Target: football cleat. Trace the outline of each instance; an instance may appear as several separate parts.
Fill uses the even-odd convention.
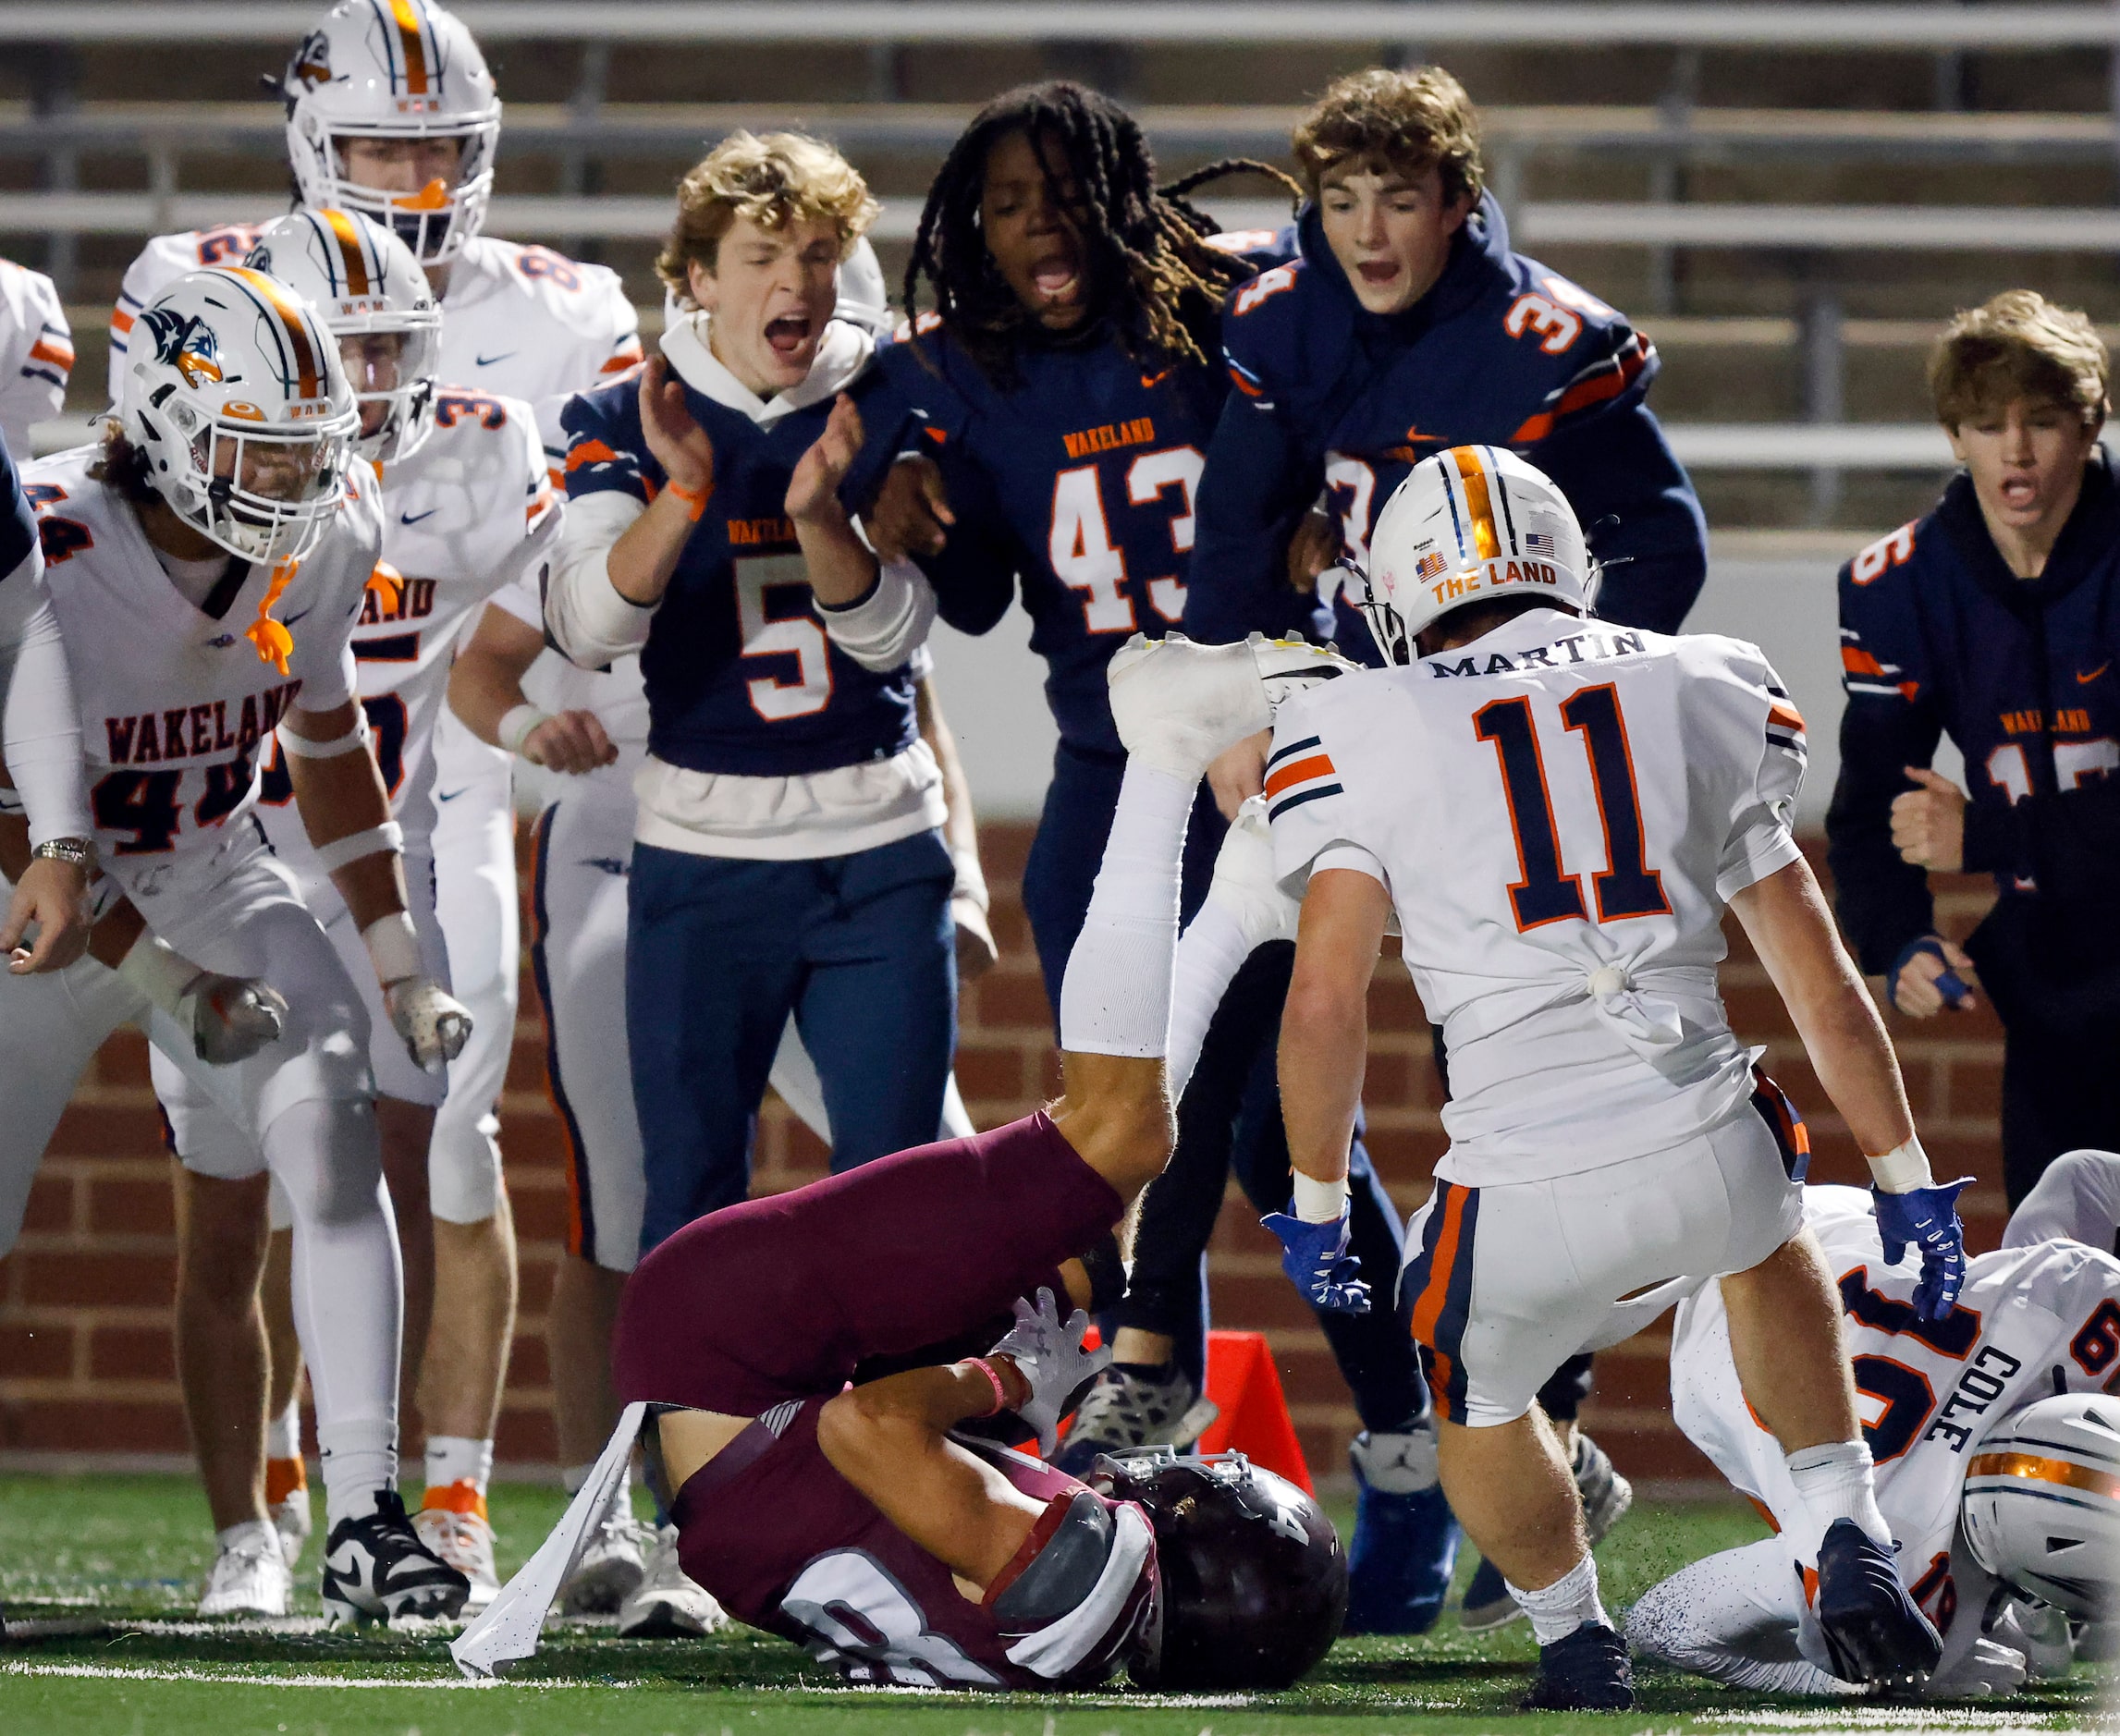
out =
[[[373,1514],[342,1520],[328,1534],[323,1572],[322,1595],[327,1625],[341,1626],[379,1620],[387,1622],[403,1617],[450,1618],[460,1613],[471,1591],[466,1575],[435,1557],[423,1543],[395,1489],[378,1490]]]
[[[570,1616],[608,1615],[616,1614],[641,1584],[646,1572],[643,1545],[652,1547],[652,1533],[632,1517],[629,1505],[607,1515],[591,1534],[573,1571],[560,1591],[559,1603],[562,1613]]]
[[[484,1502],[468,1485],[454,1485],[445,1489],[427,1490],[422,1510],[413,1516],[412,1525],[422,1543],[435,1557],[465,1576],[471,1587],[461,1608],[467,1616],[484,1609],[500,1591],[495,1561],[493,1530],[483,1510]],[[459,1501],[459,1494],[471,1498]]]
[[[1097,1456],[1152,1446],[1190,1447],[1219,1413],[1217,1405],[1197,1395],[1190,1378],[1173,1363],[1152,1374],[1141,1373],[1139,1364],[1109,1364],[1097,1377],[1079,1404],[1073,1424],[1051,1461],[1055,1468],[1078,1478],[1086,1475]]]
[[[1843,1518],[1832,1522],[1819,1548],[1816,1614],[1824,1635],[1834,1675],[1844,1681],[1900,1693],[1918,1693],[1934,1671],[1942,1653],[1937,1631],[1900,1583],[1889,1553],[1851,1520]]]
[[[640,1583],[619,1608],[618,1630],[621,1638],[679,1638],[706,1634],[726,1624],[729,1617],[706,1591],[684,1575],[679,1558],[679,1534],[675,1524],[656,1531]]]
[[[1586,1433],[1576,1431],[1571,1470],[1583,1506],[1587,1541],[1593,1547],[1601,1542],[1630,1507],[1635,1495],[1631,1483],[1617,1472],[1608,1455]]]
[[[246,1615],[275,1617],[287,1615],[292,1590],[290,1568],[283,1555],[278,1534],[269,1521],[258,1521],[243,1526],[236,1539],[218,1547],[197,1610],[202,1618]]]
[[[1523,1611],[1510,1593],[1501,1571],[1481,1557],[1461,1597],[1460,1627],[1463,1632],[1473,1633],[1490,1632],[1523,1619]]]
[[[1156,642],[1136,633],[1114,656],[1108,668],[1109,699],[1117,730],[1130,756],[1188,781],[1197,779],[1222,752],[1272,726],[1275,705],[1304,688],[1357,668],[1330,651],[1300,641],[1269,641],[1256,633],[1241,644],[1200,645],[1174,633]]]
[[[266,1509],[278,1534],[283,1556],[290,1571],[299,1562],[313,1526],[304,1461],[297,1458],[266,1460]]]
[[[1531,1688],[1518,1704],[1523,1710],[1628,1710],[1635,1705],[1630,1662],[1624,1638],[1610,1626],[1586,1621],[1564,1639],[1541,1646],[1538,1669]]]
[[[1358,1435],[1351,1445],[1350,1457],[1358,1489],[1356,1517],[1349,1556],[1350,1591],[1344,1633],[1418,1634],[1434,1626],[1448,1594],[1461,1534],[1439,1483],[1436,1428],[1431,1421],[1407,1433]]]

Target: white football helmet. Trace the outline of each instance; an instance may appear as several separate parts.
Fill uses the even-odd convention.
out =
[[[1348,563],[1358,582],[1348,587],[1348,600],[1362,612],[1387,663],[1411,664],[1417,635],[1436,618],[1458,607],[1507,596],[1530,595],[1587,613],[1597,587],[1595,568],[1572,507],[1551,480],[1507,448],[1472,446],[1452,448],[1417,463],[1387,501],[1371,535],[1366,570]]]
[[[299,559],[310,550],[345,495],[358,412],[333,339],[314,308],[276,279],[249,267],[214,267],[185,274],[138,316],[118,405],[123,434],[147,456],[152,483],[179,518],[239,557],[263,564]]]
[[[1977,1443],[1967,1466],[1960,1512],[1971,1551],[1982,1569],[2017,1590],[2078,1619],[2104,1620],[2120,1610],[2120,1399],[2098,1394],[2042,1399],[2005,1418]]]
[[[442,314],[425,277],[407,244],[389,229],[355,212],[301,209],[276,220],[263,229],[243,264],[273,275],[314,305],[336,339],[358,406],[386,405],[379,427],[355,435],[354,450],[377,465],[402,460],[417,450],[432,431]],[[362,340],[378,336],[398,337],[395,355],[364,356]]]
[[[359,211],[398,232],[423,264],[447,262],[483,227],[492,187],[502,106],[486,64],[468,29],[450,13],[426,0],[340,0],[296,50],[283,78],[288,153],[302,202],[309,206]],[[415,191],[384,192],[349,180],[339,145],[352,137],[388,139],[457,138],[463,153],[453,188],[435,178]]]

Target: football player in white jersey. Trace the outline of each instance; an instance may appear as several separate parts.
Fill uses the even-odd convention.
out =
[[[295,1218],[294,1308],[314,1379],[329,1526],[323,1593],[334,1620],[454,1613],[469,1586],[420,1544],[394,1488],[400,1281],[371,1105],[366,1010],[344,965],[267,847],[252,816],[268,738],[286,754],[310,843],[353,916],[389,1022],[421,1065],[440,1067],[464,1014],[427,972],[406,905],[398,837],[358,704],[349,636],[381,544],[374,475],[349,450],[359,414],[333,341],[312,308],[264,274],[239,268],[188,274],[144,310],[135,327],[119,421],[104,443],[31,466],[26,481],[40,515],[52,604],[72,657],[98,850],[108,875],[167,945],[212,970],[268,982],[286,1004],[285,1030],[246,1061],[197,1074],[206,1092],[255,1141],[248,1167],[216,1184],[239,1191],[250,1205],[249,1272],[263,1263],[266,1172],[285,1189]],[[0,1111],[13,1140],[42,1150],[80,1071],[109,1031],[161,997],[130,990],[82,1002],[63,978],[7,980]],[[244,1576],[288,1573],[257,1484],[209,1487],[222,1552]],[[185,1368],[188,1397],[211,1388],[221,1371]]]
[[[31,430],[34,423],[60,414],[74,360],[71,334],[55,287],[49,277],[7,260],[0,260],[0,434],[19,463],[31,457]]]
[[[1915,1682],[1935,1665],[1938,1637],[1891,1575],[1830,1282],[1801,1225],[1798,1147],[1783,1100],[1728,1028],[1716,985],[1724,907],[1735,910],[1788,1005],[1824,1085],[1873,1163],[1889,1239],[1924,1248],[1923,1310],[1946,1311],[1964,1264],[1953,1189],[1932,1186],[1886,1034],[1789,830],[1803,760],[1801,720],[1758,652],[1732,641],[1605,629],[1587,618],[1592,569],[1573,510],[1550,480],[1506,450],[1459,446],[1416,466],[1381,514],[1358,590],[1389,668],[1317,686],[1279,713],[1267,787],[1277,870],[1305,891],[1279,1069],[1295,1176],[1293,1211],[1269,1217],[1296,1281],[1328,1306],[1347,1286],[1345,1160],[1364,1070],[1367,982],[1394,914],[1415,987],[1450,1043],[1452,1092],[1434,1194],[1411,1225],[1400,1294],[1434,1361],[1442,1481],[1452,1510],[1530,1618],[1542,1654],[1528,1707],[1615,1707],[1632,1703],[1625,1647],[1602,1609],[1573,1479],[1533,1395],[1563,1360],[1625,1338],[1686,1290],[1720,1278],[1748,1396],[1784,1448],[1820,1566],[1821,1624],[1843,1673],[1858,1681]]]
[[[2120,1431],[2107,1435],[2104,1461],[2075,1475],[1991,1462],[2016,1436],[2055,1433],[2022,1425],[2026,1413],[2070,1395],[2105,1392],[2120,1362],[2120,1262],[2110,1254],[2116,1217],[2109,1204],[2091,1224],[2071,1211],[2083,1240],[2026,1240],[2055,1165],[2013,1218],[2005,1248],[1972,1258],[1958,1302],[1941,1320],[1921,1319],[1909,1303],[1919,1276],[1912,1261],[1887,1261],[1869,1198],[1853,1188],[1808,1188],[1804,1211],[1836,1280],[1877,1473],[1878,1501],[1896,1541],[1895,1570],[1945,1635],[1942,1657],[1929,1691],[1941,1696],[2010,1693],[2032,1676],[2067,1673],[2068,1630],[2021,1598],[2093,1618],[2120,1583]],[[1649,1591],[1628,1615],[1628,1636],[1642,1656],[1745,1688],[1808,1694],[1844,1693],[1811,1609],[1815,1568],[1793,1540],[1802,1533],[1783,1458],[1744,1405],[1722,1300],[1710,1287],[1680,1304],[1672,1339],[1673,1413],[1688,1436],[1783,1534],[1698,1560]],[[2027,1560],[1977,1534],[1982,1491],[2015,1482],[2041,1514],[2038,1548]],[[2106,1197],[2120,1164],[2111,1154],[2076,1153]]]
[[[460,20],[429,0],[341,0],[301,42],[281,76],[290,165],[304,205],[361,212],[397,232],[415,251],[442,303],[439,379],[529,402],[556,482],[568,443],[558,415],[569,397],[642,360],[635,312],[610,269],[482,234],[499,136],[501,104],[479,47]],[[430,1198],[435,1222],[437,1299],[424,1375],[430,1393],[458,1393],[466,1419],[492,1412],[503,1379],[515,1288],[515,1240],[501,1180],[496,1106],[513,1044],[520,946],[509,757],[470,735],[446,711],[435,731],[435,899],[455,991],[475,1021],[466,1050],[452,1065],[431,1146]],[[113,380],[138,310],[176,273],[221,258],[239,259],[256,241],[255,226],[235,226],[153,239],[129,270],[113,320]],[[437,1427],[430,1414],[429,1495],[448,1511],[484,1497],[478,1468],[492,1446]],[[275,1420],[282,1475],[295,1448],[284,1418]]]
[[[429,973],[447,982],[447,956],[434,915],[435,738],[459,630],[489,593],[523,575],[533,584],[563,516],[563,504],[549,485],[533,417],[523,402],[438,385],[434,371],[439,316],[425,279],[402,239],[356,213],[302,210],[264,227],[247,263],[276,276],[318,306],[354,385],[362,422],[354,450],[375,465],[382,482],[383,557],[352,634],[362,705],[403,841],[410,901]],[[427,1177],[431,1132],[445,1078],[412,1065],[371,996],[371,1059],[377,1083],[376,1115],[407,1266],[406,1393],[417,1395],[432,1450],[437,1436],[469,1455],[491,1436],[498,1393],[437,1388],[420,1378],[435,1284]],[[360,937],[297,821],[285,764],[268,764],[260,815],[270,845],[300,880],[305,898],[353,972]],[[208,1175],[250,1165],[251,1142],[165,1060],[154,1072],[179,1157]],[[415,1521],[430,1547],[471,1579],[474,1608],[497,1588],[483,1496],[487,1462],[467,1477],[456,1509],[432,1504]],[[260,1424],[224,1435],[227,1450],[261,1459],[265,1392],[244,1390],[238,1413]],[[179,1312],[184,1318],[228,1320],[227,1307]],[[255,1342],[256,1323],[245,1315],[232,1324]],[[188,1235],[204,1214],[187,1215]],[[508,1332],[506,1317],[484,1329]]]

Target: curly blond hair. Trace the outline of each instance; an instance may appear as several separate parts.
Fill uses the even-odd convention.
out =
[[[2086,426],[2099,426],[2108,414],[2109,361],[2107,348],[2084,312],[2058,307],[2032,289],[2004,290],[1977,308],[1959,311],[1932,348],[1928,362],[1928,379],[1937,418],[1952,430],[1982,415],[1995,413],[2013,399],[2028,398],[2056,405],[2076,413]]]
[[[679,187],[677,214],[668,239],[656,263],[657,275],[682,305],[691,308],[690,267],[696,263],[711,273],[716,267],[718,243],[740,215],[767,231],[778,231],[798,218],[824,218],[835,222],[840,230],[842,256],[876,223],[880,208],[860,174],[832,146],[804,134],[779,131],[759,137],[741,128],[725,138],[684,177]]]
[[[1422,174],[1432,165],[1440,170],[1444,200],[1477,199],[1485,182],[1477,110],[1457,78],[1438,66],[1408,69],[1372,68],[1336,79],[1298,122],[1292,138],[1293,153],[1312,197],[1317,198],[1326,175],[1352,165],[1380,173]]]

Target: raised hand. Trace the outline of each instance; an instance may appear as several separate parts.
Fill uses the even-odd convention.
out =
[[[812,521],[843,522],[845,516],[837,496],[837,488],[858,456],[866,438],[859,410],[845,393],[839,395],[823,432],[797,463],[783,503],[789,518],[798,522]]]
[[[1075,1389],[1109,1364],[1112,1352],[1105,1347],[1090,1352],[1082,1347],[1090,1322],[1086,1312],[1076,1308],[1063,1323],[1051,1288],[1040,1287],[1035,1305],[1022,1297],[1014,1302],[1015,1325],[988,1352],[989,1356],[1008,1356],[1031,1389],[1030,1400],[1016,1408],[1016,1415],[1038,1433],[1041,1456],[1049,1457],[1057,1446],[1057,1427],[1061,1408]]]
[[[1967,797],[1951,780],[1927,767],[1904,767],[1905,775],[1918,787],[1894,797],[1891,809],[1892,840],[1905,861],[1926,869],[1955,874],[1962,869]]]
[[[712,442],[686,405],[684,385],[672,373],[668,359],[658,353],[649,358],[643,370],[639,388],[639,407],[643,434],[650,450],[671,484],[692,494],[704,495],[712,490],[715,468]]]

